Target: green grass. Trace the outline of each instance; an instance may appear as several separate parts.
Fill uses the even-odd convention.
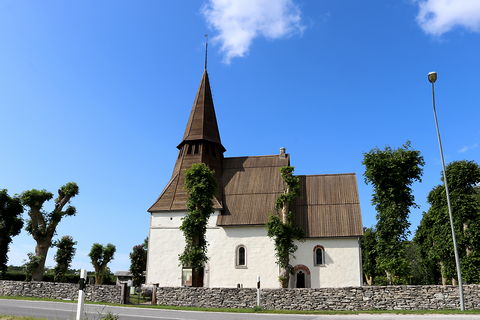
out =
[[[0,316],[0,320],[48,320],[44,318],[22,317],[20,316],[0,315]]]
[[[436,310],[375,310],[353,311],[314,310],[256,310],[252,308],[215,308],[193,307],[168,306],[156,305],[130,305],[106,303],[94,302],[85,302],[88,304],[94,304],[125,307],[148,308],[155,309],[178,310],[198,311],[219,312],[244,313],[258,313],[281,314],[323,314],[327,315],[340,314],[480,314],[480,309],[463,311],[450,309]],[[62,302],[69,303],[76,303],[76,301],[66,300],[60,300],[43,298],[29,297],[0,296],[0,299],[25,300]],[[23,320],[31,320],[28,318],[17,318]],[[2,317],[0,320],[4,320]]]

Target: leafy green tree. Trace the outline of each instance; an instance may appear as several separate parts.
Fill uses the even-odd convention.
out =
[[[431,249],[434,247],[437,248],[437,243],[444,240],[441,235],[445,234],[445,230],[437,230],[438,234],[435,234],[434,229],[439,227],[435,225],[433,216],[436,214],[431,207],[428,212],[424,212],[419,225],[416,230],[413,242],[419,255],[422,257],[423,262],[423,266],[427,274],[422,281],[414,284],[438,284],[441,278],[441,274],[439,264],[438,253]],[[450,232],[447,228],[446,233]],[[442,283],[446,284],[445,279]]]
[[[187,209],[187,215],[182,219],[182,223],[180,227],[184,234],[186,244],[183,252],[179,257],[180,262],[183,266],[192,268],[192,286],[197,287],[203,286],[203,267],[208,259],[206,254],[207,250],[206,231],[208,220],[210,216],[214,211],[212,201],[217,189],[217,184],[214,176],[214,172],[202,163],[197,163],[192,165],[189,169],[185,170],[185,187],[188,193],[188,198],[186,203]]]
[[[301,240],[304,236],[303,230],[295,224],[295,218],[294,213],[291,209],[299,192],[300,186],[299,178],[293,175],[294,167],[288,166],[279,169],[285,185],[285,192],[278,197],[275,204],[275,213],[270,215],[267,224],[267,235],[273,239],[275,247],[275,253],[280,270],[279,280],[283,289],[288,287],[290,275],[293,269],[290,263],[290,256],[294,254],[298,247],[295,243],[295,240]]]
[[[23,225],[23,221],[21,215],[23,212],[23,208],[19,199],[15,197],[10,197],[6,189],[2,189],[0,192],[0,278],[4,274],[7,268],[9,246],[13,237],[19,234]]]
[[[480,203],[477,196],[476,184],[480,183],[480,167],[474,161],[454,161],[446,166],[446,171],[449,187],[455,231],[457,239],[459,255],[461,260],[462,274],[466,283],[480,283],[480,272],[477,267],[480,263]],[[424,215],[414,240],[418,242],[424,252],[435,264],[439,270],[443,284],[447,284],[450,278],[453,284],[456,279],[456,272],[450,223],[444,185],[438,185],[432,189],[428,196],[428,201],[431,206]]]
[[[130,271],[132,275],[133,281],[133,285],[136,287],[141,286],[141,284],[145,282],[144,272],[147,266],[148,238],[146,238],[143,244],[137,245],[132,248],[132,252],[130,254],[131,265],[130,266]]]
[[[54,271],[54,277],[55,281],[59,281],[60,282],[65,281],[65,276],[70,266],[76,251],[75,245],[78,243],[71,238],[73,237],[66,235],[68,236],[64,236],[53,244],[57,247],[57,251],[54,257],[56,264]]]
[[[99,285],[103,284],[104,278],[106,274],[107,270],[107,266],[109,262],[113,259],[116,251],[116,247],[112,244],[108,243],[105,247],[98,243],[94,243],[90,251],[89,255],[92,264],[95,270],[95,284]]]
[[[397,149],[393,149],[388,146],[383,150],[376,148],[364,154],[363,163],[366,169],[364,175],[366,184],[372,184],[374,190],[372,201],[376,208],[377,214],[377,222],[376,226],[377,234],[377,269],[384,272],[390,284],[397,282],[405,269],[407,264],[404,245],[410,224],[408,220],[408,215],[411,207],[416,205],[412,194],[411,185],[416,181],[421,181],[422,169],[424,161],[419,151],[412,149],[408,140],[403,146]]]
[[[45,262],[49,249],[52,245],[52,239],[55,234],[57,226],[64,216],[71,216],[75,215],[76,211],[75,207],[69,205],[64,209],[71,199],[77,195],[79,191],[77,184],[73,182],[69,182],[58,189],[58,196],[55,200],[55,204],[54,209],[50,212],[43,211],[43,204],[53,198],[53,194],[45,190],[39,190],[33,189],[22,193],[20,197],[22,204],[28,208],[28,214],[30,219],[27,222],[26,230],[30,233],[36,242],[35,252],[36,260],[36,267],[32,269],[32,280],[37,281],[42,281],[45,267]]]
[[[366,281],[368,285],[373,285],[375,277],[377,273],[376,266],[376,261],[377,257],[376,250],[377,243],[376,236],[376,232],[374,228],[364,228],[364,233],[361,239],[362,259],[362,263],[364,276]]]

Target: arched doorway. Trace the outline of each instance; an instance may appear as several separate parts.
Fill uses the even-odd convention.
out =
[[[301,270],[296,273],[296,288],[305,288],[305,273]]]
[[[293,274],[290,278],[290,287],[293,288],[309,288],[311,287],[310,276],[310,270],[304,265],[296,265],[293,270]]]

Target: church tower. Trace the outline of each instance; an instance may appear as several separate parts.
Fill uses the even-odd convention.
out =
[[[173,172],[172,177],[167,186],[154,204],[148,211],[150,212],[159,211],[186,210],[186,201],[188,196],[184,188],[185,179],[183,172],[195,163],[204,163],[211,169],[215,171],[215,175],[218,187],[217,196],[214,200],[214,209],[222,209],[223,188],[222,184],[223,162],[225,149],[221,142],[212,96],[207,69],[205,69],[193,105],[187,124],[183,138],[177,147],[179,151],[176,163]]]

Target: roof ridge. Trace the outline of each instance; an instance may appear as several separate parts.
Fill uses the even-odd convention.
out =
[[[272,155],[264,155],[250,156],[246,156],[230,157],[226,157],[223,159],[231,159],[248,158],[252,158],[269,157],[280,157],[280,155],[279,154],[276,154]],[[288,155],[287,153],[286,155]]]
[[[356,176],[356,173],[334,173],[332,174],[320,174],[304,175],[296,175],[296,176],[300,177],[304,177],[321,176],[333,176],[348,175],[352,175]]]

